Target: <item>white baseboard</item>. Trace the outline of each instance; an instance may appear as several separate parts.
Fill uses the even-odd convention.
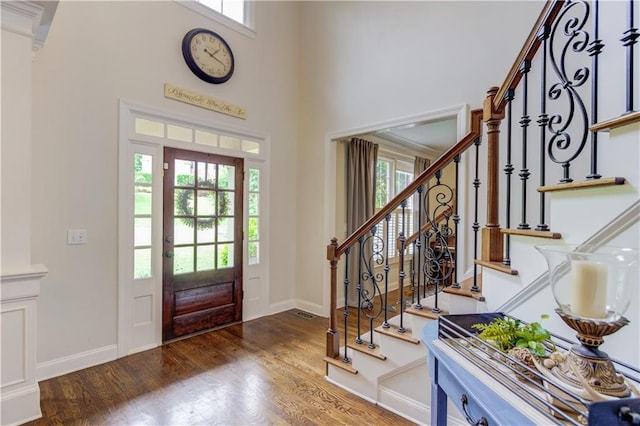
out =
[[[318,316],[324,317],[326,316],[322,314],[323,310],[323,309],[322,305],[317,305],[319,304],[312,303],[305,301],[297,300],[295,306],[296,304],[296,308],[300,309],[307,312],[314,314]]]
[[[22,424],[29,421],[42,417],[40,406],[40,392],[39,385],[36,384],[31,386],[25,387],[12,391],[3,391],[0,400],[0,424],[9,426]]]
[[[380,386],[378,389],[378,405],[408,420],[420,425],[427,425],[431,414],[430,406],[425,405],[417,401],[410,399],[403,395],[391,389]],[[417,420],[422,419],[426,421]]]
[[[117,345],[111,345],[85,352],[72,355],[38,364],[36,368],[36,376],[38,381],[44,380],[94,366],[117,359],[118,357]]]
[[[270,304],[268,309],[269,311],[268,315],[270,315],[278,313],[295,308],[296,303],[294,299],[291,299],[284,301],[273,304]]]

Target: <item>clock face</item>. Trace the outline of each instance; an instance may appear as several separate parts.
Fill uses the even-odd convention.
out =
[[[195,29],[187,33],[183,40],[183,54],[188,66],[197,76],[205,81],[212,83],[222,83],[228,80],[232,75],[234,68],[234,60],[233,55],[229,46],[219,35],[211,31],[203,29]]]

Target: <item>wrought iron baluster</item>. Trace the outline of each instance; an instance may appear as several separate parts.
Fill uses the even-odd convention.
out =
[[[361,344],[363,341],[361,337],[361,319],[362,297],[362,264],[364,256],[364,237],[360,237],[358,240],[359,245],[358,278],[358,282],[356,287],[358,295],[357,316],[357,336],[355,342],[357,344]]]
[[[399,236],[400,246],[400,258],[399,260],[403,265],[404,261],[404,257],[406,241],[405,231],[406,229],[406,213],[407,201],[403,200],[401,203],[401,212],[402,220],[401,231]],[[404,317],[404,277],[405,279],[404,269],[402,269],[400,275],[399,289],[400,295],[400,325],[397,331],[401,333],[407,332],[403,325]]]
[[[599,38],[599,0],[594,0],[593,29],[593,40],[587,50],[592,58],[591,102],[591,124],[596,124],[598,121],[598,86],[599,56],[604,46],[603,42]],[[588,180],[600,179],[601,175],[597,173],[598,132],[590,132],[591,142],[591,150],[590,173],[587,177]]]
[[[478,214],[479,202],[479,189],[480,185],[479,174],[479,148],[481,143],[481,139],[477,138],[474,143],[475,147],[475,176],[473,181],[474,193],[475,197],[474,204],[474,220],[472,228],[474,233],[474,261],[478,258],[478,234],[480,227]],[[478,276],[477,269],[478,265],[474,262],[473,269],[473,284],[470,291],[479,292],[480,290],[477,282]]]
[[[626,113],[630,113],[634,111],[634,97],[636,94],[634,91],[634,79],[635,71],[634,67],[635,63],[634,58],[634,47],[640,34],[634,24],[634,2],[638,0],[629,0],[629,11],[628,15],[629,23],[629,29],[625,31],[622,40],[623,46],[627,48],[626,84],[627,85],[626,96]]]
[[[504,169],[506,176],[506,213],[505,224],[507,229],[510,229],[511,217],[511,178],[514,168],[511,161],[512,149],[512,101],[514,98],[514,89],[509,89],[505,96],[507,103],[507,155],[506,164]],[[505,234],[505,250],[503,258],[503,265],[510,265],[510,234]]]
[[[348,319],[349,315],[348,304],[349,275],[349,255],[351,251],[351,247],[348,247],[345,251],[345,266],[344,289],[344,348],[344,355],[343,362],[348,363],[350,362],[347,352],[348,336]]]
[[[455,195],[454,206],[455,210],[453,218],[454,226],[454,251],[453,256],[454,278],[453,283],[451,287],[454,288],[459,289],[460,285],[458,281],[458,271],[457,256],[459,247],[458,240],[458,236],[460,217],[458,213],[459,197],[459,164],[461,159],[459,154],[454,158],[455,168]]]
[[[377,234],[378,229],[378,225],[372,227],[368,236],[363,238],[361,246],[361,253],[362,255],[360,264],[365,268],[360,277],[361,283],[360,291],[359,316],[362,314],[369,319],[369,348],[375,348],[374,339],[374,320],[379,317],[386,308],[383,303],[380,287],[380,283],[384,278],[384,274],[376,272],[376,267],[380,267],[386,262],[383,254],[385,250],[385,243],[383,238]],[[361,339],[357,343],[364,343]]]
[[[528,128],[531,121],[530,117],[528,114],[528,74],[531,68],[531,62],[528,60],[524,60],[520,71],[523,75],[522,84],[523,99],[522,106],[522,115],[519,123],[520,123],[522,130],[522,163],[519,175],[522,183],[521,208],[521,222],[518,226],[518,229],[531,229],[527,221],[527,182],[531,173],[527,167],[527,144]]]
[[[417,226],[418,232],[418,236],[416,239],[414,251],[417,250],[416,258],[417,262],[416,271],[418,271],[417,276],[417,300],[415,306],[416,309],[422,309],[420,288],[421,276],[426,288],[426,279],[421,272],[422,270],[422,255],[421,257],[423,242],[422,233],[423,219],[424,215],[423,208],[423,197],[424,185],[420,185],[417,189],[418,207],[418,222]]]
[[[387,214],[385,217],[385,224],[386,232],[384,233],[386,241],[386,249],[385,268],[384,266],[385,274],[385,285],[384,308],[384,321],[382,325],[383,328],[389,328],[390,326],[388,322],[388,294],[389,290],[388,285],[388,278],[390,269],[389,264],[389,259],[391,255],[389,252],[390,245],[389,242],[390,229],[389,229],[391,214]],[[404,269],[404,265],[400,265],[400,268]],[[373,342],[373,338],[371,341]]]
[[[542,64],[541,103],[541,112],[537,122],[540,128],[540,174],[539,181],[541,186],[545,186],[546,162],[545,154],[546,136],[546,129],[549,119],[546,110],[546,97],[547,75],[548,47],[548,41],[550,30],[549,26],[545,25],[542,32],[538,37],[542,40],[543,50]],[[539,209],[540,223],[535,229],[539,231],[545,231],[549,227],[544,223],[545,211],[545,193],[541,192],[539,196],[540,204]]]

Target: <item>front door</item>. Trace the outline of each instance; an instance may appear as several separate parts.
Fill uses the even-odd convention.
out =
[[[242,320],[242,273],[243,159],[169,148],[164,148],[163,248],[163,341],[234,322]]]

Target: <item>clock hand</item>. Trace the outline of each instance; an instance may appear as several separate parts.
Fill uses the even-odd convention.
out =
[[[211,55],[213,59],[215,59],[217,61],[226,69],[226,64],[225,64],[216,57],[213,55]]]
[[[215,54],[219,51],[221,50],[219,49],[218,49],[214,52],[213,53],[209,52],[205,47],[204,52],[206,53],[213,58]]]

